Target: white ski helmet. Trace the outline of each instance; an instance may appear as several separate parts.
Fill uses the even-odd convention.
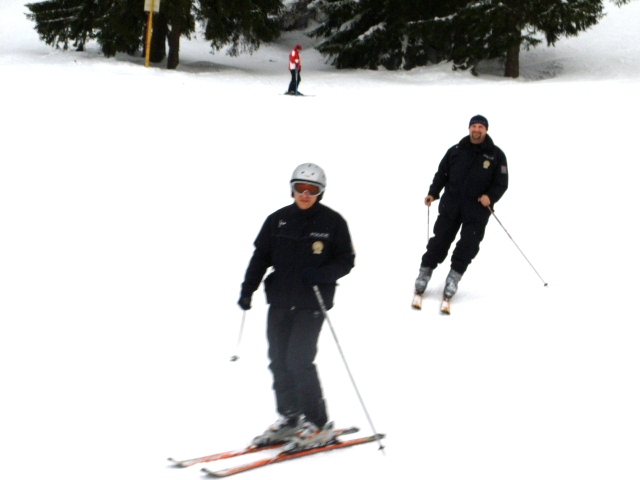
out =
[[[324,192],[326,185],[326,176],[322,168],[315,164],[311,163],[305,163],[297,166],[292,175],[290,183],[298,181],[305,182],[317,185],[321,188],[321,192]]]

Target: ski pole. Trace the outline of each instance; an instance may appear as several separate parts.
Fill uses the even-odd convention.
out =
[[[487,205],[487,207],[496,220],[511,240],[534,271],[543,283],[546,288],[548,284],[544,280],[540,275],[532,264],[514,240],[495,214],[491,207]]]
[[[362,407],[373,432],[378,438],[379,436],[376,430],[356,384],[345,357],[332,324],[329,318],[323,298],[317,285],[313,285],[313,289],[319,304],[324,317],[329,326],[344,364],[348,373],[351,382],[355,390]],[[385,454],[384,449],[385,448],[379,437],[377,440],[379,447],[383,454]]]
[[[240,345],[242,337],[246,314],[246,310],[243,310],[243,312],[241,324],[236,349],[236,354],[231,357],[230,361],[234,362],[238,360],[239,358],[239,353]]]

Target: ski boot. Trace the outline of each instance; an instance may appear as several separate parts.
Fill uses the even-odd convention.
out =
[[[334,430],[333,422],[328,422],[321,429],[310,421],[305,421],[300,429],[283,447],[283,451],[288,453],[320,447],[332,444],[336,442]]]
[[[446,279],[444,291],[443,296],[445,299],[450,300],[454,296],[457,291],[458,287],[458,283],[463,275],[452,269],[451,269]]]
[[[300,417],[297,415],[289,417],[282,416],[262,434],[253,439],[252,444],[260,447],[264,446],[281,444],[286,442],[298,432],[300,431],[301,425]]]
[[[421,310],[422,304],[422,296],[426,289],[428,283],[431,277],[433,270],[431,267],[421,267],[419,273],[418,277],[416,279],[415,283],[414,298],[412,304],[412,308],[417,310]]]

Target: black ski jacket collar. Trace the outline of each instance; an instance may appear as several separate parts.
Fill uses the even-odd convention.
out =
[[[484,141],[480,144],[473,144],[470,139],[468,135],[461,139],[459,143],[458,142],[458,147],[465,150],[478,149],[483,152],[490,153],[494,151],[495,145],[491,137],[487,134]]]

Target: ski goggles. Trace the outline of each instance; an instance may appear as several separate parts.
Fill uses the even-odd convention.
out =
[[[292,192],[299,194],[303,194],[306,192],[309,196],[313,197],[318,196],[322,193],[323,189],[319,186],[315,184],[303,182],[292,182],[291,184]]]

